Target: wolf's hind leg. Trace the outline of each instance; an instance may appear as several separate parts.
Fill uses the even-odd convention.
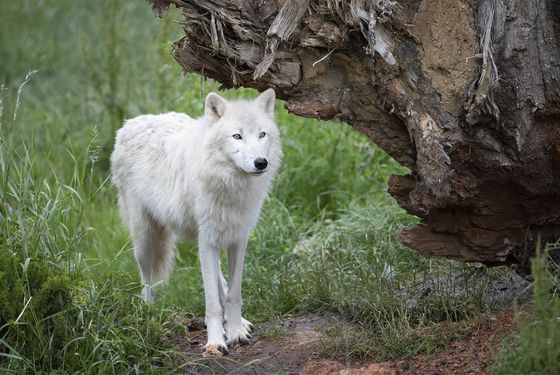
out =
[[[174,245],[173,236],[169,233],[160,225],[153,220],[145,210],[140,209],[133,216],[131,215],[129,224],[134,246],[134,253],[140,270],[141,282],[143,285],[142,296],[145,301],[149,303],[154,303],[154,296],[153,285],[161,281],[167,280],[172,267],[174,256]]]

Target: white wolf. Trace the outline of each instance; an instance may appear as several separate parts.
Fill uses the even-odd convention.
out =
[[[205,347],[206,352],[227,354],[227,346],[250,339],[251,323],[241,316],[241,290],[243,259],[249,234],[256,224],[260,209],[275,173],[280,166],[282,155],[279,133],[274,121],[275,92],[270,88],[252,101],[228,101],[213,92],[206,97],[204,117],[193,119],[184,114],[173,113],[140,116],[126,121],[123,127],[117,132],[115,148],[111,158],[113,181],[118,190],[120,208],[133,240],[135,257],[140,268],[143,298],[150,303],[154,298],[152,285],[167,278],[173,263],[175,237],[198,242],[205,295],[208,341]],[[228,284],[222,274],[219,260],[222,247],[228,251]]]

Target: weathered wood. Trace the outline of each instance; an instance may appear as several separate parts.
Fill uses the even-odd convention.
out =
[[[554,241],[560,237],[560,3],[555,0],[460,0],[451,2],[440,0],[309,0],[303,1],[281,0],[149,0],[157,12],[163,12],[171,3],[183,10],[185,38],[175,43],[173,54],[185,71],[200,73],[218,80],[226,87],[247,86],[261,90],[273,86],[291,112],[303,116],[344,121],[365,134],[412,172],[405,176],[391,176],[388,190],[407,211],[421,218],[420,225],[402,230],[400,240],[425,255],[491,264],[516,263],[526,266],[539,236],[545,241]]]
[[[299,23],[309,5],[309,0],[286,0],[284,4],[274,19],[267,32],[267,40],[265,48],[265,52],[261,62],[257,65],[253,74],[253,79],[259,79],[266,73],[276,57],[278,46],[283,41],[287,41],[299,25]]]

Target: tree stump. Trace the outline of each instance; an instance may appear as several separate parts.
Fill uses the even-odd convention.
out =
[[[173,45],[173,56],[186,72],[194,72],[216,79],[226,88],[242,86],[262,90],[273,86],[289,111],[297,115],[345,122],[366,135],[411,172],[404,176],[391,176],[388,183],[390,193],[405,210],[421,219],[419,225],[403,229],[400,235],[401,242],[427,256],[479,262],[491,265],[516,263],[526,268],[538,242],[556,241],[560,235],[560,3],[556,0],[398,0],[227,0],[148,0],[160,16],[171,3],[182,10],[185,36]]]

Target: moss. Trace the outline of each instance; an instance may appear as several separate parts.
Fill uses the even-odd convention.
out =
[[[24,292],[23,285],[20,281],[17,275],[17,264],[16,257],[10,254],[3,254],[0,257],[0,328],[9,321],[15,320],[20,311],[23,306],[18,302],[23,302],[24,298]]]
[[[78,287],[81,281],[81,275],[77,272],[68,272],[57,268],[51,264],[42,256],[24,258],[21,252],[15,254],[4,251],[0,258],[0,334],[3,341],[10,344],[11,349],[4,347],[0,343],[0,351],[14,355],[41,360],[48,351],[43,350],[47,347],[52,354],[60,352],[68,340],[71,330],[76,318],[77,310],[72,303],[72,295],[78,292]],[[54,355],[48,361],[56,361],[58,356]]]

